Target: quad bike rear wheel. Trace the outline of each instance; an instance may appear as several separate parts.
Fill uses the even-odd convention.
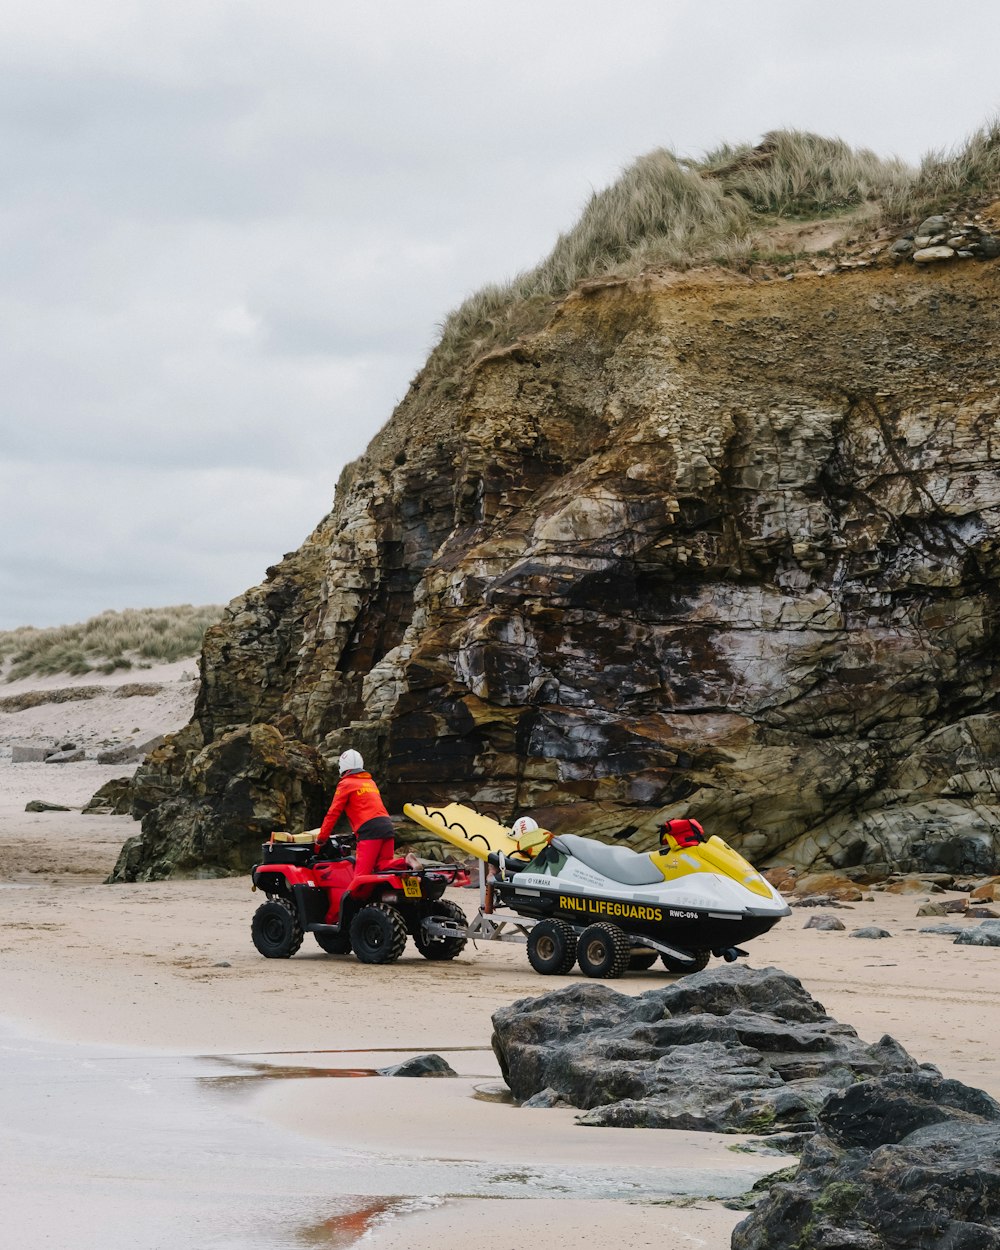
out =
[[[578,939],[577,958],[582,971],[589,977],[608,979],[620,978],[628,968],[631,954],[631,943],[622,930],[617,926],[608,922],[598,922],[585,929]]]
[[[559,919],[545,919],[536,924],[530,931],[527,941],[527,955],[532,968],[541,975],[562,975],[568,973],[576,962],[577,940],[575,932],[570,924]]]
[[[463,951],[467,943],[467,938],[454,936],[445,937],[424,935],[422,923],[418,923],[415,927],[414,941],[420,954],[430,961],[441,961],[453,959]],[[454,902],[442,899],[428,904],[420,919],[438,919],[455,921],[465,929],[469,923],[462,908]]]
[[[361,908],[352,919],[350,927],[350,940],[352,949],[360,962],[370,964],[384,964],[394,962],[402,955],[408,935],[405,922],[397,909],[385,903],[371,903]]]
[[[647,970],[653,966],[659,956],[656,951],[639,951],[631,953],[627,970],[632,971],[642,971]]]
[[[701,971],[707,966],[710,958],[710,952],[706,950],[692,952],[694,962],[684,963],[666,954],[661,955],[662,962],[669,972],[680,974]]]
[[[325,953],[339,955],[345,955],[351,953],[351,939],[347,931],[341,933],[331,934],[333,933],[314,932],[313,935],[317,943]]]
[[[287,958],[296,953],[303,942],[303,931],[291,903],[280,899],[272,899],[262,904],[253,915],[251,927],[252,941],[257,950],[266,958]]]

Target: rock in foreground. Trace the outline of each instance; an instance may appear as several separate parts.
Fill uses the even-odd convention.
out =
[[[732,1250],[777,1250],[810,1247],[837,1250],[996,1250],[1000,1245],[1000,1106],[983,1092],[924,1072],[875,1079],[832,1097],[819,1113],[820,1131],[808,1142],[793,1180],[779,1184],[733,1232]]]
[[[538,998],[520,1000],[494,1013],[493,1047],[508,1085],[519,1102],[535,1099],[534,1105],[568,1104],[580,1109],[579,1124],[759,1133],[813,1132],[819,1122],[819,1109],[829,1095],[850,1089],[856,1081],[891,1075],[928,1073],[888,1035],[875,1044],[864,1043],[853,1028],[832,1019],[795,978],[775,968],[755,969],[734,966],[708,970],[633,999],[598,983],[572,986]]]

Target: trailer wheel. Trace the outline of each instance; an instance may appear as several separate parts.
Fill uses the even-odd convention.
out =
[[[631,943],[622,930],[609,922],[598,922],[585,929],[578,939],[577,957],[582,971],[588,976],[596,978],[613,979],[621,977],[628,967],[631,955]]]
[[[641,971],[648,970],[656,962],[658,955],[656,951],[640,951],[631,953],[628,966],[628,971]]]
[[[527,941],[527,952],[529,961],[534,970],[541,975],[562,975],[569,972],[576,961],[577,947],[576,935],[571,925],[559,919],[547,919],[539,922],[530,931]]]
[[[345,955],[351,953],[351,944],[350,937],[347,932],[332,934],[314,931],[313,935],[317,943],[325,953],[339,955]]]
[[[251,934],[254,946],[265,958],[288,958],[297,952],[303,942],[303,932],[296,914],[290,902],[273,898],[259,906],[252,919]]]
[[[386,964],[398,960],[403,952],[407,938],[407,929],[402,917],[397,909],[383,903],[372,903],[361,908],[353,918],[350,927],[350,941],[355,954],[360,962],[370,964]]]
[[[691,952],[695,962],[686,964],[666,954],[661,955],[662,962],[668,971],[676,974],[693,973],[703,970],[708,964],[710,957],[710,952],[706,950]]]

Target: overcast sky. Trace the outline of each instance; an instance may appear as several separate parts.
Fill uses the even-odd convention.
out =
[[[475,288],[535,264],[592,193],[636,156],[660,145],[689,156],[783,126],[814,130],[915,161],[928,149],[955,145],[1000,108],[996,61],[1000,8],[992,3],[810,3],[805,0],[505,0],[504,4],[461,0],[170,0],[33,0],[0,7],[0,378],[0,628],[74,622],[107,608],[224,602],[262,579],[266,566],[297,545],[329,508],[338,473],[388,417],[432,345],[442,318]]]

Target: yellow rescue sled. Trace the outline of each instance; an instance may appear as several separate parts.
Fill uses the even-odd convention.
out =
[[[487,861],[490,854],[514,855],[518,850],[518,842],[511,836],[511,831],[494,820],[458,803],[452,803],[440,808],[434,808],[419,804],[404,804],[403,813],[420,826],[462,851],[483,861]]]

